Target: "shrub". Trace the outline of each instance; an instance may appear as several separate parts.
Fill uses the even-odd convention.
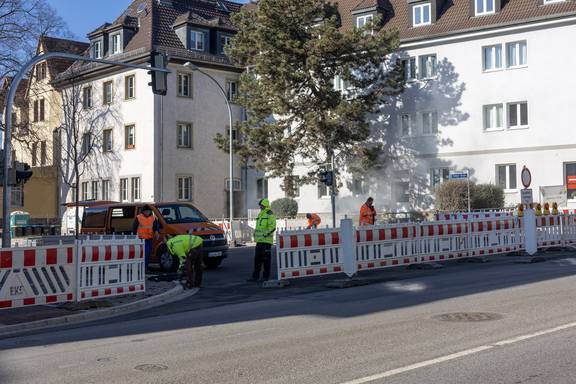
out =
[[[295,218],[298,212],[298,204],[295,200],[288,198],[283,198],[276,200],[271,203],[271,208],[277,218]]]
[[[504,191],[500,186],[489,184],[479,184],[474,186],[472,194],[472,199],[471,203],[473,209],[486,209],[491,208],[500,209],[504,207],[505,200]]]

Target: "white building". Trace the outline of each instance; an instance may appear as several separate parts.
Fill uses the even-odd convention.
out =
[[[149,201],[189,201],[210,217],[218,218],[228,215],[228,203],[229,155],[217,148],[213,140],[216,134],[227,135],[229,127],[228,112],[225,102],[216,85],[202,73],[192,71],[183,65],[189,61],[214,77],[227,92],[229,100],[234,100],[241,71],[230,64],[223,51],[224,46],[235,31],[230,22],[230,14],[240,9],[240,4],[228,1],[146,0],[135,0],[113,24],[106,23],[88,35],[91,43],[90,56],[138,64],[147,64],[153,51],[167,54],[169,58],[168,92],[166,96],[154,95],[149,84],[150,76],[145,70],[134,70],[106,65],[77,63],[59,80],[58,85],[69,90],[79,87],[82,123],[96,151],[80,181],[80,200]],[[244,216],[246,199],[245,192],[247,171],[236,165],[234,170],[235,216]],[[234,122],[243,119],[243,112],[240,106],[232,104]]]
[[[576,87],[576,79],[569,75],[576,64],[576,51],[572,48],[576,39],[576,3],[572,1],[552,0],[456,0],[452,2],[439,0],[392,0],[388,2],[376,0],[343,0],[339,2],[343,28],[352,28],[379,13],[382,17],[385,28],[399,28],[402,50],[397,56],[404,61],[408,83],[406,91],[386,116],[379,132],[390,142],[400,143],[406,154],[400,154],[401,161],[391,164],[387,171],[369,180],[348,180],[338,196],[338,213],[356,213],[360,203],[369,193],[374,196],[377,209],[395,211],[431,207],[430,191],[446,179],[450,170],[469,169],[474,182],[499,184],[505,189],[507,206],[520,202],[520,173],[524,165],[531,169],[535,199],[539,198],[541,187],[564,186],[565,206],[576,208],[576,136],[572,134],[574,122],[572,113],[576,105],[572,92]],[[300,212],[330,212],[330,200],[320,185],[305,185],[299,191]],[[270,180],[270,196],[272,200],[284,196],[280,180]],[[302,166],[298,171],[304,173],[306,167]]]

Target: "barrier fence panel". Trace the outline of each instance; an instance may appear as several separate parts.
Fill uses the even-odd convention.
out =
[[[537,242],[538,248],[543,248],[563,246],[564,245],[562,227],[562,218],[559,216],[542,216],[536,218],[537,236]]]
[[[278,280],[283,279],[343,272],[343,261],[341,253],[341,236],[339,227],[334,229],[327,229],[284,231],[277,234],[277,258]]]
[[[562,223],[561,221],[562,229],[562,233],[563,245],[572,247],[576,246],[576,214],[567,214],[562,216]]]
[[[44,247],[4,249],[0,250],[0,309],[14,308],[34,305],[60,303],[74,301],[75,295],[76,269],[74,259],[74,245],[69,245]]]
[[[441,261],[463,258],[467,257],[470,239],[469,232],[470,227],[468,221],[459,220],[447,223],[438,223],[422,224],[418,230],[419,236],[419,263]]]
[[[127,240],[85,241],[79,245],[79,251],[81,258],[78,268],[78,289],[79,301],[97,298],[114,296],[145,291],[145,275],[144,242],[138,239]]]
[[[514,252],[523,249],[523,241],[520,228],[520,223],[517,218],[512,217],[508,218],[480,219],[472,219],[470,222],[470,246],[468,252],[468,257],[473,257]]]

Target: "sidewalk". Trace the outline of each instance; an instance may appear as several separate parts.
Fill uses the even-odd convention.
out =
[[[173,281],[172,276],[162,275],[148,275],[146,282],[146,292],[122,296],[86,301],[78,303],[73,302],[60,304],[31,306],[0,311],[0,337],[9,337],[26,332],[66,324],[77,323],[102,319],[143,310],[186,298],[195,294],[198,290],[184,290],[180,283]]]

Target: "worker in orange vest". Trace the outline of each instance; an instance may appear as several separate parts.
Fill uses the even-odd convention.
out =
[[[321,222],[321,218],[315,213],[307,213],[306,216],[308,223],[307,229],[317,229]]]
[[[133,224],[133,232],[137,234],[138,238],[144,240],[145,250],[145,266],[147,272],[148,270],[149,260],[152,247],[153,238],[154,239],[158,240],[160,227],[158,220],[152,215],[152,209],[149,205],[145,205],[142,209],[140,214],[138,214]]]
[[[373,203],[373,198],[369,197],[364,205],[363,204],[360,210],[360,214],[359,225],[361,226],[370,225],[374,225],[375,223],[376,212]]]

